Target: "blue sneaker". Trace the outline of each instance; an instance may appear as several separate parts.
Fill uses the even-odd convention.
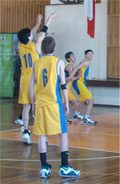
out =
[[[47,178],[51,176],[51,168],[52,166],[48,164],[44,165],[46,166],[42,166],[42,169],[40,171],[40,177],[43,178]]]
[[[71,166],[60,166],[59,175],[62,177],[80,177],[80,171],[78,170],[73,169]]]

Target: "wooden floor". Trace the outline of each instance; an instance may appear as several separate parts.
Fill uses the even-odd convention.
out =
[[[70,184],[74,183],[79,184],[119,184],[119,109],[115,107],[112,108],[95,106],[92,113],[94,121],[95,119],[98,123],[94,126],[89,126],[85,125],[80,121],[75,121],[68,125],[69,139],[69,163],[73,166],[81,171],[81,177],[78,179],[67,179],[59,177],[58,173],[60,162],[60,157],[58,143],[59,145],[58,137],[56,136],[49,137],[48,146],[48,160],[51,165],[52,163],[52,177],[48,180],[41,180],[39,176],[39,171],[40,167],[39,156],[37,150],[37,137],[32,135],[33,142],[32,146],[24,146],[21,141],[22,139],[21,131],[20,127],[14,124],[14,120],[21,110],[21,107],[17,105],[16,101],[8,100],[0,100],[1,118],[0,126],[1,150],[1,184]],[[32,132],[32,119],[30,124],[30,128]],[[73,114],[71,112],[71,117]]]

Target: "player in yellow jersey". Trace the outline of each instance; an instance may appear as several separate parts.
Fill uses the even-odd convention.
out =
[[[73,102],[75,107],[74,112],[75,110],[74,115],[74,117],[78,116],[80,107],[79,108],[80,104],[80,93],[79,89],[77,85],[77,80],[80,79],[81,75],[81,71],[80,68],[86,65],[84,64],[86,63],[81,63],[75,66],[74,65],[76,61],[76,59],[74,53],[72,51],[65,53],[65,59],[66,59],[68,63],[65,68],[66,81],[67,83],[68,93],[69,101]],[[79,117],[80,119],[80,114]]]
[[[47,150],[46,143],[46,136],[54,135],[58,134],[60,137],[61,160],[61,164],[59,172],[59,175],[63,177],[76,177],[80,176],[80,171],[76,170],[69,166],[68,161],[68,138],[66,120],[62,102],[61,91],[62,91],[64,99],[65,104],[66,114],[70,113],[69,112],[69,104],[65,78],[64,67],[64,61],[54,56],[55,42],[55,40],[51,37],[47,37],[43,40],[42,45],[42,51],[44,55],[43,57],[36,62],[35,63],[33,68],[31,81],[30,88],[30,94],[32,105],[32,110],[34,113],[34,107],[35,109],[34,123],[33,132],[35,135],[39,135],[38,145],[38,149],[40,156],[41,164],[40,177],[42,178],[46,178],[50,176],[51,174],[51,167],[52,166],[47,163],[47,158],[46,154]],[[33,89],[36,83],[36,94]]]
[[[95,123],[92,119],[91,121],[90,115],[92,108],[93,104],[93,100],[92,96],[90,92],[86,86],[85,84],[86,78],[86,77],[88,74],[88,65],[90,64],[89,61],[91,61],[93,52],[90,50],[86,50],[85,53],[85,59],[77,65],[75,67],[74,64],[76,61],[76,60],[75,56],[73,52],[69,52],[65,54],[65,59],[70,63],[65,67],[66,79],[68,83],[69,89],[69,99],[70,101],[74,101],[75,109],[74,118],[77,119],[82,119],[84,122],[84,124],[95,125],[96,121]],[[84,114],[84,116],[79,113],[81,112],[79,112],[85,102],[86,106],[85,116]],[[77,69],[79,68],[80,70],[78,74],[76,73],[78,75],[74,75],[76,71],[76,67]],[[69,79],[71,79],[70,83],[69,80]]]
[[[40,33],[38,33],[37,37],[36,42],[33,42],[33,37],[37,31],[40,26],[42,17],[41,15],[38,15],[36,25],[30,30],[29,28],[25,28],[21,29],[18,33],[19,47],[19,51],[21,62],[21,72],[20,85],[19,98],[18,103],[23,105],[22,118],[22,119],[24,123],[23,142],[26,144],[31,144],[30,133],[28,129],[29,120],[29,116],[31,105],[31,103],[29,95],[29,86],[32,68],[33,63],[37,61],[39,59],[39,55],[41,52],[41,43],[44,38],[47,31],[49,25],[52,19],[56,16],[55,14],[51,14],[48,19]]]
[[[92,120],[90,116],[93,106],[93,97],[89,89],[87,88],[86,83],[86,78],[88,77],[89,69],[89,64],[91,63],[93,56],[93,51],[90,49],[86,50],[85,49],[84,55],[85,53],[85,58],[84,60],[80,62],[80,64],[85,63],[86,63],[86,66],[82,67],[81,69],[82,75],[80,79],[78,80],[77,81],[77,85],[79,89],[80,93],[80,107],[81,109],[84,103],[86,106],[85,111],[85,115],[82,117],[79,113],[78,115],[78,119],[79,117],[84,120],[84,124],[91,125],[95,125],[96,123],[96,122]],[[76,117],[77,119],[77,116]]]

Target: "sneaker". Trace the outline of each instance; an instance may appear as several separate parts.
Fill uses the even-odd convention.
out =
[[[24,133],[25,128],[23,127],[25,126],[21,126],[21,133]],[[31,132],[29,129],[28,131],[29,135]]]
[[[71,166],[60,166],[59,175],[62,177],[79,177],[80,175],[80,171],[78,170],[73,169]]]
[[[83,120],[84,116],[79,114],[75,114],[74,117],[74,119],[79,119]]]
[[[87,115],[83,117],[85,118],[82,120],[84,120],[84,124],[89,125],[94,125],[98,122],[92,120],[90,117],[90,116]]]
[[[47,178],[51,176],[51,168],[52,166],[48,164],[44,165],[46,166],[42,166],[42,169],[40,171],[40,177],[43,178]]]
[[[27,145],[31,145],[32,143],[30,136],[30,135],[29,131],[28,133],[23,133],[23,143]]]
[[[67,123],[72,123],[72,119],[67,119]]]
[[[17,119],[13,122],[16,124],[22,126],[24,123],[22,119]]]

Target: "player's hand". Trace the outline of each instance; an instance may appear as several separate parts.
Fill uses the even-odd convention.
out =
[[[41,14],[38,14],[37,21],[37,23],[41,23],[41,21],[43,17]]]
[[[35,104],[32,104],[32,116],[34,120],[35,114]]]
[[[49,17],[52,19],[56,17],[58,15],[56,13],[52,13]]]
[[[65,112],[67,117],[69,114],[69,110],[70,112],[69,108],[69,104],[65,103]]]

